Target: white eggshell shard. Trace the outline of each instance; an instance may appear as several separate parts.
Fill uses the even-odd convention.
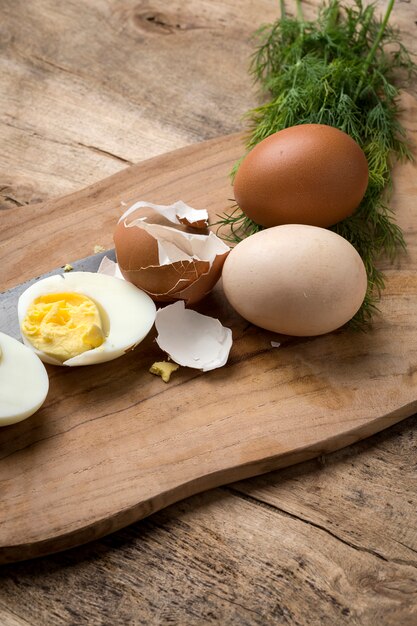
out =
[[[178,201],[170,205],[159,205],[143,201],[139,201],[134,204],[125,211],[118,221],[121,222],[125,220],[140,209],[146,208],[150,208],[157,213],[169,221],[175,224],[181,224],[190,226],[199,229],[204,229],[208,227],[208,212],[204,209],[195,209],[182,201]]]
[[[154,323],[156,310],[155,304],[149,296],[127,281],[103,274],[84,272],[74,272],[66,274],[58,274],[41,280],[33,284],[20,296],[18,304],[18,312],[19,322],[21,327],[29,306],[38,297],[49,294],[68,292],[78,293],[88,297],[97,305],[102,319],[105,339],[99,347],[88,350],[63,362],[45,353],[35,349],[23,335],[23,340],[44,362],[56,365],[74,366],[89,365],[108,361],[118,358],[141,342],[149,332]]]
[[[221,324],[219,320],[199,313],[190,309],[186,309],[182,300],[157,310],[155,324],[158,334],[156,340],[160,348],[166,352],[177,363],[183,366],[207,371],[222,367],[227,361],[232,344],[232,331]]]
[[[110,276],[124,280],[124,278],[117,263],[108,257],[104,256],[100,263],[97,273],[106,275]]]
[[[171,227],[147,222],[143,219],[133,222],[131,226],[136,226],[141,228],[151,235],[156,241],[158,246],[159,266],[169,265],[180,261],[191,262],[195,260],[200,261],[207,261],[211,267],[217,257],[228,253],[230,249],[214,232],[210,231],[208,235],[194,234],[177,230]]]
[[[32,350],[10,336],[0,332],[0,426],[6,426],[23,420],[29,417],[37,411],[45,401],[49,387],[49,380],[45,367]]]

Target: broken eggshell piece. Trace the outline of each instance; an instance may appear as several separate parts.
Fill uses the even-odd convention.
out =
[[[158,332],[156,340],[160,348],[168,354],[172,360],[180,365],[201,370],[204,372],[224,366],[227,361],[232,344],[232,331],[221,324],[217,319],[203,315],[191,309],[185,309],[184,302],[180,301],[158,310],[156,314],[155,325]]]
[[[124,280],[124,278],[120,271],[118,264],[108,257],[104,256],[101,261],[99,267],[97,271],[98,274],[103,274]]]
[[[134,204],[125,211],[119,220],[119,222],[126,220],[129,216],[141,209],[150,208],[158,214],[174,224],[180,224],[191,227],[198,230],[204,230],[208,228],[208,212],[204,209],[195,209],[182,201],[178,201],[170,205],[160,205],[143,201],[139,201]]]
[[[118,265],[124,278],[144,291],[157,302],[173,302],[183,300],[188,304],[194,304],[210,292],[220,277],[223,265],[230,248],[212,232],[205,234],[187,232],[178,228],[148,222],[146,217],[137,218],[129,222],[127,218],[140,208],[149,207],[158,212],[176,225],[180,224],[178,216],[195,224],[205,211],[201,212],[179,202],[166,207],[140,202],[132,206],[122,215],[115,230],[114,237]]]

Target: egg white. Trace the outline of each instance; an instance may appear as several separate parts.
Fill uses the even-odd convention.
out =
[[[6,426],[23,420],[35,413],[41,406],[45,400],[49,387],[49,380],[45,367],[36,355],[31,350],[15,339],[5,334],[0,331],[0,426]]]
[[[74,292],[88,297],[95,302],[100,312],[106,337],[102,345],[62,362],[38,350],[22,335],[23,342],[34,351],[42,361],[55,365],[74,366],[89,365],[109,361],[117,358],[140,343],[149,332],[155,320],[156,308],[151,298],[132,284],[118,278],[102,274],[86,272],[73,272],[50,276],[31,285],[20,297],[18,303],[18,319],[21,326],[31,303],[37,298],[44,295],[53,293]]]

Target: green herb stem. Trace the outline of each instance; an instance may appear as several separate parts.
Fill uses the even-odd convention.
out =
[[[304,18],[301,0],[296,0],[297,17],[300,24],[303,24],[304,22]]]
[[[370,66],[375,56],[377,50],[381,42],[381,40],[384,34],[393,8],[396,0],[390,0],[388,4],[387,8],[380,27],[373,44],[364,62],[360,80],[356,91],[354,100],[357,100],[362,89],[364,80],[365,80]]]

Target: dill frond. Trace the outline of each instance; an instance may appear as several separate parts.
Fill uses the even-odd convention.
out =
[[[211,226],[217,226],[217,230],[216,234],[229,243],[237,243],[241,241],[245,238],[262,230],[262,227],[254,222],[244,214],[236,204],[231,208],[231,212],[225,214],[219,217],[219,221],[211,224]],[[229,231],[225,233],[220,232],[223,227],[228,227]]]

